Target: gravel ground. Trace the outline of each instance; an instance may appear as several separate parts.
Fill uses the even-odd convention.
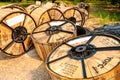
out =
[[[6,57],[2,54],[0,54],[0,80],[51,80],[50,77],[45,68],[45,64],[41,61],[38,55],[37,55],[35,50],[34,49],[25,54],[17,58],[11,58],[11,59],[7,57]]]

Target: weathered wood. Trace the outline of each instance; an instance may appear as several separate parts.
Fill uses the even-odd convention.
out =
[[[67,42],[60,45],[53,50],[49,55],[46,62],[46,67],[51,76],[52,80],[119,80],[120,76],[120,63],[119,65],[120,59],[120,49],[116,46],[120,46],[120,44],[119,39],[109,35],[98,35],[94,37],[90,36],[86,36],[78,37],[74,39],[72,39],[68,41]],[[109,47],[115,47],[113,48],[107,48]],[[104,48],[100,50],[103,46]]]
[[[33,6],[29,5],[32,6],[27,8],[28,13],[32,14],[31,15],[35,20],[37,24],[38,25],[39,25],[38,21],[39,21],[41,15],[46,11],[51,8],[55,6],[55,4],[53,3],[48,2],[45,4],[43,4],[39,6]],[[48,17],[48,14],[43,16],[46,18]]]
[[[32,31],[36,26],[36,24],[34,20],[30,15],[25,12],[20,10],[16,10],[7,8],[6,9],[1,8],[0,11],[0,47],[3,53],[4,53],[11,56],[19,56],[23,54],[29,50],[31,48],[32,44],[31,40],[30,35]]]
[[[32,38],[37,51],[37,52],[43,61],[45,61],[46,58],[49,53],[58,45],[66,41],[71,38],[75,37],[76,35],[76,29],[74,25],[70,22],[64,21],[50,21],[52,22],[48,22],[44,23],[34,30],[32,34]]]

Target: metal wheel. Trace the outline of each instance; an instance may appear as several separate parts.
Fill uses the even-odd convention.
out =
[[[34,20],[29,14],[22,12],[13,12],[7,15],[1,20],[0,25],[0,47],[2,51],[3,52],[8,55],[13,56],[19,56],[23,54],[28,51],[30,51],[28,50],[32,47],[32,43],[31,40],[30,35],[32,31],[36,26],[36,24]]]
[[[45,22],[57,20],[64,20],[65,18],[63,14],[59,9],[55,8],[51,8],[47,10],[40,16],[38,23],[39,24],[41,24]]]

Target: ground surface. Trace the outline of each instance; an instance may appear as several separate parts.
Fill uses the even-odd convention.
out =
[[[35,50],[34,49],[30,51],[24,55],[20,56],[21,57],[9,59],[3,55],[0,55],[0,80],[51,80],[50,77],[45,68],[45,64],[41,61],[38,55],[37,55]]]

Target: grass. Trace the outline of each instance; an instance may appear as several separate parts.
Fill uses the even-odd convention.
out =
[[[103,5],[105,4],[99,5],[95,5],[97,4],[93,5],[94,4],[91,5],[90,6],[90,10],[89,8],[90,16],[96,18],[101,18],[101,19],[99,24],[103,24],[111,22],[119,22],[120,20],[120,9],[116,8],[109,4],[110,5]],[[109,7],[108,8],[108,6],[109,6]]]
[[[22,6],[26,7],[29,6],[29,5],[34,3],[34,1],[28,1],[27,3],[15,2]],[[6,6],[4,5],[12,4],[12,2],[0,2],[0,6]]]
[[[110,6],[114,7],[112,5],[111,6],[109,2],[107,3],[105,1],[102,2],[98,2],[94,3],[95,2],[88,3],[90,6],[89,13],[90,11],[90,18],[102,18],[99,24],[104,24],[108,22],[116,22],[120,21],[120,8],[118,12],[117,10],[111,11],[105,10],[105,7]],[[73,5],[74,4],[75,5],[81,2],[76,2],[72,1],[64,0],[65,3],[69,5]],[[30,1],[26,3],[18,3],[21,5],[25,7],[29,5],[34,3],[34,1]],[[0,2],[0,6],[5,6],[3,5],[11,4],[11,2]],[[61,0],[57,1],[60,2],[60,1]],[[107,5],[105,4],[109,4]]]
[[[0,6],[2,6],[7,5],[12,3],[10,2],[0,2]]]

